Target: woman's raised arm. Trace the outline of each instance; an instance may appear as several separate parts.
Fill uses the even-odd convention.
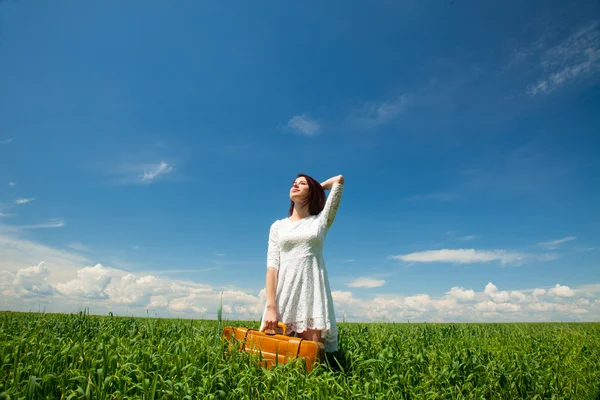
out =
[[[327,198],[325,206],[319,217],[321,221],[321,225],[326,229],[330,228],[334,220],[341,200],[344,183],[344,178],[342,175],[338,175],[327,180],[321,184],[324,190],[327,190],[331,189],[331,192]]]

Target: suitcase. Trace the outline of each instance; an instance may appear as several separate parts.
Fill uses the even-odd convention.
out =
[[[233,327],[229,326],[224,328],[222,336],[230,343],[230,349],[235,342],[239,343],[240,350],[253,354],[258,354],[261,358],[262,365],[269,369],[278,364],[282,364],[299,358],[303,358],[307,367],[307,371],[311,371],[315,363],[324,359],[325,353],[324,345],[322,343],[289,336],[286,335],[286,324],[279,322],[278,325],[282,330],[282,335],[272,331],[263,331],[241,327]]]

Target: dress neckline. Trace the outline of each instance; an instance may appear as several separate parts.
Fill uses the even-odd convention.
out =
[[[298,220],[291,220],[288,216],[286,219],[288,222],[293,223],[297,223],[306,220],[315,216],[316,215],[310,215],[310,216],[302,218]]]

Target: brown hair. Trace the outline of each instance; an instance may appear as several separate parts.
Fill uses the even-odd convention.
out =
[[[313,178],[305,174],[299,173],[295,179],[300,177],[304,177],[307,181],[309,188],[308,196],[305,203],[309,205],[309,209],[310,215],[317,215],[324,209],[326,201],[325,192],[320,183]],[[291,203],[288,214],[290,216],[292,215],[294,208],[294,203],[292,200]]]

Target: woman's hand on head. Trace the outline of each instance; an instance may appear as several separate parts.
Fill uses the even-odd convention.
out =
[[[330,190],[335,183],[342,184],[344,183],[344,178],[342,175],[338,175],[328,179],[321,184],[324,190]]]

